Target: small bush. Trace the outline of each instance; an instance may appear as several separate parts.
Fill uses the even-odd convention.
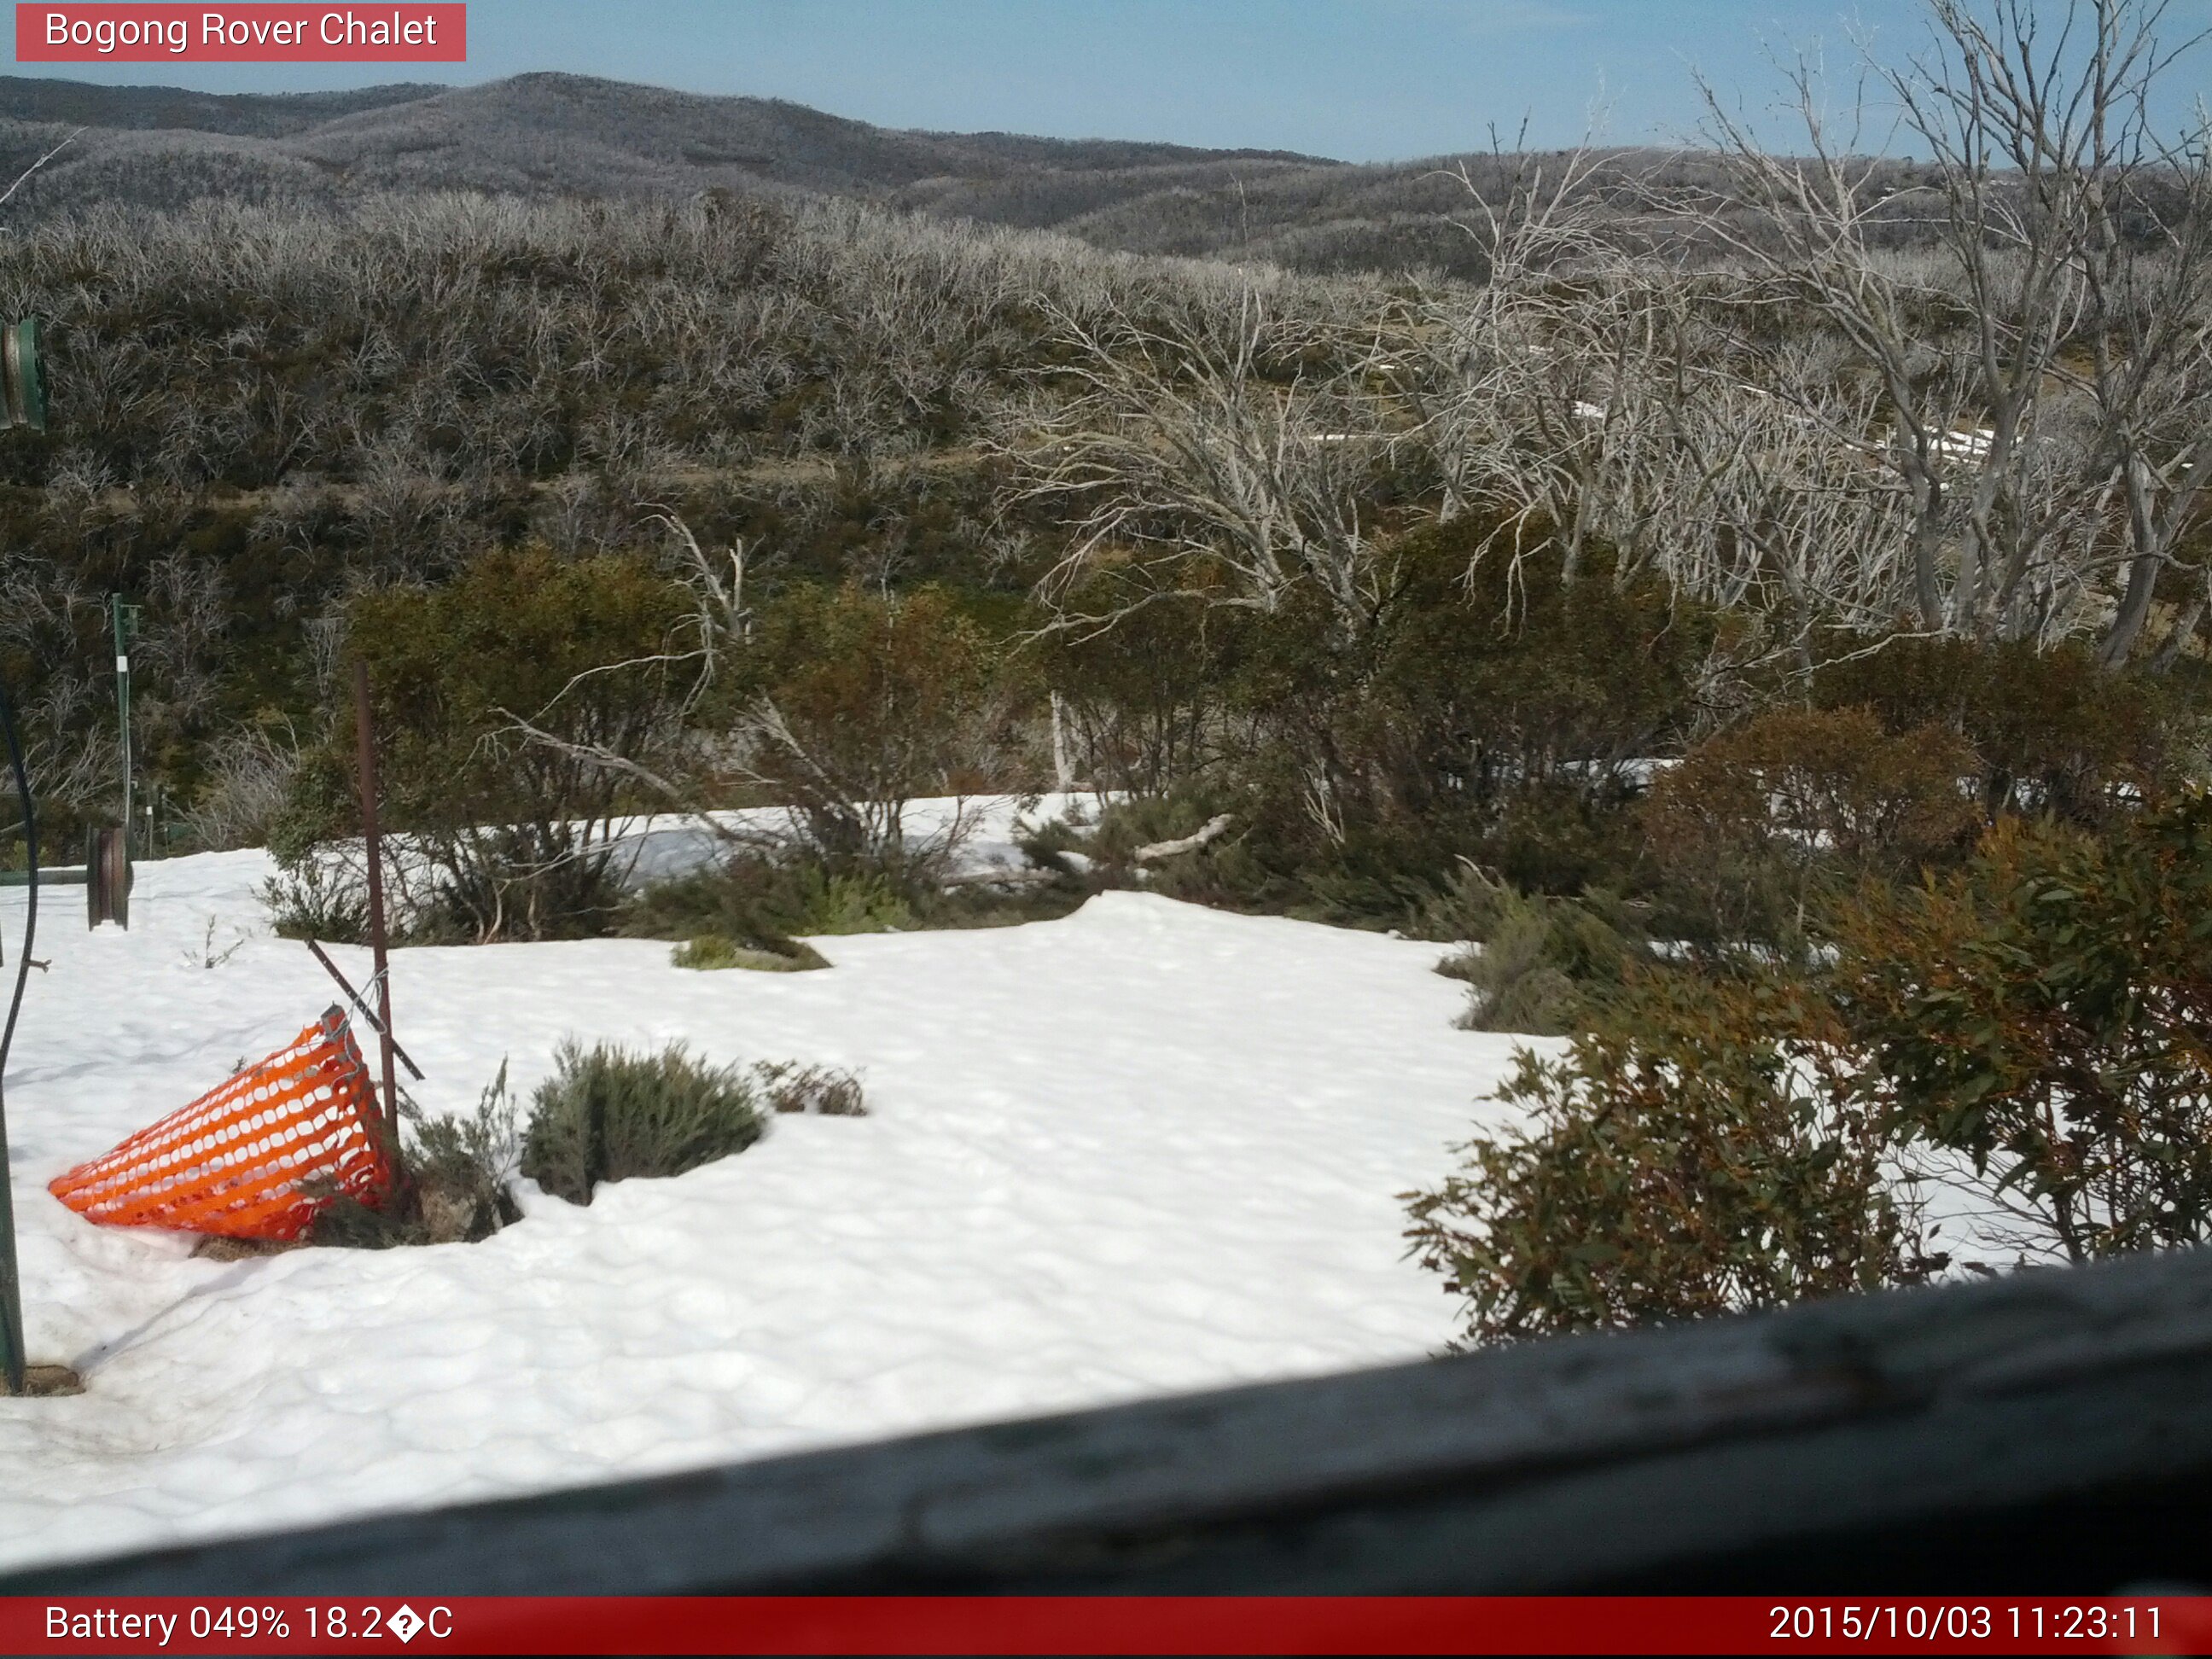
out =
[[[1885,1126],[1856,1095],[1857,1064],[1826,1006],[1801,984],[1781,979],[1722,981],[1660,972],[1604,1005],[1598,1026],[1554,1062],[1525,1051],[1497,1097],[1528,1113],[1530,1126],[1470,1140],[1462,1169],[1435,1190],[1408,1194],[1413,1253],[1466,1299],[1468,1341],[1495,1340],[1775,1306],[1809,1297],[1919,1280],[1942,1263],[1923,1255],[1912,1209],[1891,1189]]]
[[[507,1089],[507,1066],[504,1058],[495,1078],[481,1096],[476,1110],[467,1117],[420,1118],[415,1124],[415,1145],[410,1161],[422,1221],[434,1238],[480,1239],[520,1218],[511,1189],[520,1170],[521,1146],[517,1105]]]
[[[789,941],[789,951],[778,951],[741,945],[720,933],[705,933],[681,944],[672,952],[671,962],[678,968],[699,970],[742,969],[772,972],[805,971],[830,966],[827,960],[811,947],[797,941]]]
[[[763,1063],[754,1067],[754,1075],[774,1110],[779,1114],[857,1117],[868,1115],[862,1085],[855,1074],[840,1068],[799,1066],[796,1062]]]
[[[761,1091],[740,1069],[705,1064],[678,1043],[654,1055],[636,1055],[602,1043],[586,1051],[572,1042],[557,1051],[556,1073],[535,1093],[522,1148],[520,1169],[544,1188],[574,1203],[588,1204],[598,1184],[636,1176],[671,1176],[743,1151],[759,1139],[767,1127]]]
[[[828,963],[794,938],[1004,925],[1064,915],[1089,896],[1090,885],[1073,875],[1001,891],[988,882],[969,881],[951,887],[917,867],[836,871],[810,857],[773,857],[754,854],[648,887],[631,900],[621,931],[632,936],[668,939],[684,943],[719,937],[738,952],[758,952],[811,967]],[[768,965],[717,962],[720,945],[700,945],[704,958],[679,958],[682,966]]]
[[[403,1098],[402,1118],[409,1131],[406,1161],[410,1186],[401,1206],[390,1210],[374,1210],[349,1197],[337,1197],[319,1213],[309,1237],[318,1245],[370,1249],[480,1241],[520,1218],[511,1188],[519,1170],[520,1147],[517,1106],[507,1089],[507,1067],[505,1060],[469,1115],[428,1118]]]
[[[689,940],[714,934],[740,949],[796,958],[805,951],[793,936],[899,931],[917,924],[914,903],[906,884],[886,872],[835,872],[813,859],[750,854],[647,888],[630,902],[622,930],[632,935]]]
[[[260,894],[276,933],[282,938],[346,944],[367,943],[368,929],[368,908],[366,890],[360,878],[348,870],[334,867],[312,852],[280,866],[277,873],[264,881]]]
[[[823,935],[908,931],[920,925],[914,905],[900,884],[884,872],[872,870],[836,874],[811,864],[804,872],[804,920],[798,932]]]
[[[1544,1035],[1563,1035],[1585,1024],[1591,994],[1620,986],[1637,959],[1650,960],[1648,949],[1629,935],[1623,917],[1604,915],[1600,900],[1585,902],[1522,894],[1504,889],[1499,915],[1480,951],[1443,964],[1453,976],[1465,979],[1471,988],[1470,1006],[1460,1023],[1463,1029]]]
[[[1584,1004],[1590,994],[1620,987],[1634,963],[1651,962],[1650,949],[1627,905],[1610,894],[1592,893],[1577,901],[1523,893],[1466,860],[1452,885],[1415,911],[1410,930],[1418,937],[1477,945],[1438,963],[1437,972],[1470,984],[1470,1006],[1459,1022],[1462,1029],[1559,1036],[1586,1024]]]

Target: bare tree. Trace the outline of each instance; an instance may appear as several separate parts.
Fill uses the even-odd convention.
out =
[[[2051,637],[2094,626],[2108,663],[2126,658],[2194,502],[2204,434],[2176,419],[2189,386],[2203,384],[2208,191],[2203,127],[2172,143],[2154,133],[2149,94],[2183,50],[2160,43],[2165,0],[2073,0],[2052,25],[2022,0],[1930,0],[1931,46],[1905,64],[1874,71],[1908,132],[1929,155],[1926,182],[1899,191],[1894,167],[1859,150],[1865,105],[1839,129],[1826,118],[1818,75],[1802,62],[1791,73],[1808,154],[1776,156],[1706,88],[1711,131],[1729,163],[1729,189],[1759,210],[1749,225],[1714,197],[1668,204],[1772,284],[1773,303],[1833,330],[1879,392],[1887,426],[1873,435],[1892,483],[1910,505],[1908,555],[1913,607],[1922,629],[1984,637]],[[1931,265],[1895,255],[1884,234],[1908,214],[1933,229],[1941,258]]]
[[[1229,307],[1195,304],[1151,322],[1111,307],[1097,322],[1060,313],[1056,339],[1073,361],[1057,374],[1073,392],[1038,414],[1034,427],[998,443],[1021,479],[1017,499],[1051,502],[1070,526],[1070,547],[1042,585],[1048,600],[1066,601],[1088,576],[1110,571],[1128,596],[1106,611],[1063,614],[1060,627],[1103,628],[1137,606],[1176,598],[1272,614],[1302,590],[1318,596],[1341,638],[1360,636],[1390,587],[1388,554],[1371,525],[1367,502],[1389,437],[1388,404],[1363,391],[1358,373],[1370,343],[1304,317],[1287,316],[1256,288],[1246,288]]]

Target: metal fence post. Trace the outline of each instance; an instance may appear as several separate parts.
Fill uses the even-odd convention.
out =
[[[387,939],[378,806],[378,787],[369,678],[367,661],[356,659],[354,677],[358,750],[358,782],[366,861],[368,908],[383,1090],[385,1151],[392,1171],[394,1198],[402,1197],[406,1185],[402,1164],[388,972]]]

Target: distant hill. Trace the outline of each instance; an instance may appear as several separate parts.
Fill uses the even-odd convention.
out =
[[[0,76],[0,118],[9,122],[46,123],[129,130],[177,129],[260,137],[282,137],[305,131],[338,116],[393,103],[420,100],[447,89],[436,85],[402,83],[356,90],[283,94],[215,94],[174,88],[110,87],[60,79]]]
[[[35,155],[74,126],[88,131],[17,199],[42,210],[78,204],[96,177],[106,198],[165,203],[204,191],[212,156],[272,181],[302,180],[301,164],[345,188],[477,188],[568,193],[694,192],[711,187],[787,189],[878,197],[923,182],[1146,173],[1149,169],[1330,167],[1341,164],[1282,152],[1202,150],[1168,144],[891,131],[775,100],[707,96],[549,72],[460,88],[403,84],[345,93],[222,96],[161,88],[109,88],[63,81],[0,76],[0,163]],[[134,177],[118,182],[107,160],[126,156]],[[180,162],[173,177],[160,159],[172,153]]]
[[[85,130],[9,204],[19,221],[107,202],[168,208],[211,195],[263,203],[330,204],[359,191],[459,189],[513,194],[688,198],[709,189],[773,194],[796,191],[862,198],[920,212],[1073,234],[1099,246],[1146,252],[1267,259],[1300,269],[1472,268],[1473,250],[1454,218],[1466,205],[1465,188],[1436,161],[1367,167],[1281,151],[1202,149],[1164,143],[890,130],[776,100],[701,95],[570,75],[538,73],[463,88],[406,83],[341,93],[215,95],[165,88],[105,87],[59,80],[0,76],[0,187],[76,126]]]

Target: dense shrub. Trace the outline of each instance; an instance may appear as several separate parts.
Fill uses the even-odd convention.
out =
[[[615,821],[641,803],[620,763],[667,767],[686,739],[679,719],[688,685],[679,656],[690,640],[683,591],[638,562],[613,558],[562,561],[541,550],[490,554],[445,586],[364,592],[349,607],[348,645],[369,667],[378,739],[383,825],[404,844],[390,865],[396,927],[421,939],[480,940],[579,937],[605,931],[622,900]],[[291,889],[273,896],[285,908],[308,910],[315,896],[307,863],[332,855],[319,842],[356,826],[349,781],[356,731],[350,697],[331,711],[326,744],[296,774],[277,856]]]
[[[1053,871],[1053,880],[1000,890],[986,882],[963,881],[949,885],[927,861],[886,868],[837,870],[805,850],[739,854],[713,866],[647,886],[629,900],[619,926],[625,935],[684,941],[720,938],[737,950],[821,965],[799,937],[995,926],[1064,915],[1087,896],[1091,888],[1071,870]]]
[[[1856,1092],[1856,1061],[1831,1010],[1804,986],[1773,977],[1716,981],[1668,972],[1640,976],[1557,1061],[1523,1050],[1498,1099],[1528,1116],[1528,1126],[1477,1137],[1462,1148],[1463,1167],[1437,1189],[1408,1194],[1413,1251],[1466,1300],[1468,1341],[1479,1341],[1699,1316],[1915,1280],[1936,1265],[1922,1256],[1914,1216],[1889,1186],[1886,1127]]]
[[[316,854],[313,848],[280,862],[277,872],[264,881],[259,894],[278,937],[351,944],[368,943],[369,915],[366,885],[356,871]]]
[[[1890,736],[1871,710],[1778,709],[1702,744],[1655,780],[1644,808],[1652,857],[1672,889],[1685,929],[1708,943],[1803,939],[1808,907],[1823,890],[1873,875],[1905,875],[1962,848],[1979,815],[1963,791],[1980,764],[1964,740],[1942,726],[1922,726]]]
[[[1999,825],[1966,869],[1936,884],[1870,896],[1840,919],[1835,995],[1898,1134],[1967,1154],[2017,1216],[2023,1245],[2076,1261],[2139,1249],[2212,1242],[2212,800],[2198,796],[2114,824],[2095,836],[2049,826]]]
[[[1468,1299],[1474,1340],[1696,1315],[1919,1278],[1943,1265],[1916,1224],[1915,1182],[1938,1174],[1974,1187],[1984,1237],[2023,1257],[2081,1261],[2143,1249],[2212,1243],[2212,799],[2193,795],[2090,832],[2063,826],[2001,821],[1963,866],[1906,886],[1868,880],[1819,921],[1814,967],[1631,974],[1624,989],[1585,1005],[1593,1026],[1554,1061],[1526,1054],[1498,1098],[1530,1115],[1530,1127],[1475,1139],[1462,1170],[1436,1190],[1410,1195],[1415,1249]]]
[[[1572,896],[1596,884],[1627,890],[1638,882],[1641,844],[1632,811],[1641,757],[1666,750],[1691,724],[1714,618],[1648,580],[1618,580],[1611,559],[1595,552],[1572,571],[1537,526],[1516,547],[1504,527],[1474,514],[1395,535],[1379,565],[1382,589],[1363,628],[1347,632],[1339,612],[1301,590],[1265,612],[1208,610],[1197,589],[1161,599],[1103,635],[1052,646],[1055,682],[1092,731],[1123,732],[1140,786],[1103,814],[1097,849],[1111,864],[1128,847],[1187,834],[1222,810],[1237,813],[1237,834],[1151,869],[1158,890],[1200,902],[1370,926],[1403,926],[1472,857],[1523,888]]]
[[[2174,783],[2192,746],[2190,730],[2203,720],[2181,701],[2173,684],[2152,675],[2108,672],[2087,647],[2072,642],[2038,647],[2024,641],[1982,646],[1968,641],[1899,635],[1869,651],[1862,643],[1814,674],[1814,700],[1826,708],[1869,708],[1893,735],[1939,723],[1959,733],[1978,759],[1974,770],[1985,813],[2023,811],[2094,823],[2144,791]]]
[[[1699,674],[1715,639],[1718,618],[1646,576],[1619,580],[1611,558],[1593,552],[1570,570],[1560,548],[1540,538],[1496,544],[1497,526],[1468,516],[1408,534],[1397,547],[1405,578],[1376,676],[1376,711],[1387,723],[1374,741],[1390,743],[1443,793],[1506,794],[1546,782],[1572,781],[1592,789],[1620,781],[1633,761],[1669,749],[1696,718]]]
[[[910,893],[919,884],[884,871],[837,872],[806,853],[775,854],[739,854],[713,866],[642,888],[626,905],[621,930],[633,936],[684,939],[720,935],[742,949],[791,957],[802,952],[797,936],[898,931],[915,925]]]
[[[636,1176],[671,1176],[744,1150],[759,1139],[767,1127],[761,1091],[742,1070],[696,1060],[679,1043],[653,1055],[638,1055],[601,1043],[586,1051],[572,1042],[558,1050],[555,1074],[539,1085],[533,1097],[520,1168],[546,1190],[574,1203],[588,1204],[598,1184]]]
[[[1109,792],[1156,795],[1218,764],[1229,744],[1224,717],[1230,709],[1238,641],[1251,632],[1251,623],[1208,607],[1202,591],[1146,586],[1143,576],[1115,572],[1098,574],[1066,597],[1066,608],[1075,616],[1104,614],[1128,605],[1137,606],[1112,628],[1045,631],[1035,652],[1048,690],[1061,696],[1062,748],[1075,780]]]
[[[816,855],[837,873],[892,866],[945,849],[913,846],[905,835],[903,809],[913,798],[977,792],[1007,781],[994,776],[996,653],[985,631],[941,588],[927,586],[900,595],[846,585],[834,589],[796,585],[764,609],[745,657],[745,772],[800,817]]]

